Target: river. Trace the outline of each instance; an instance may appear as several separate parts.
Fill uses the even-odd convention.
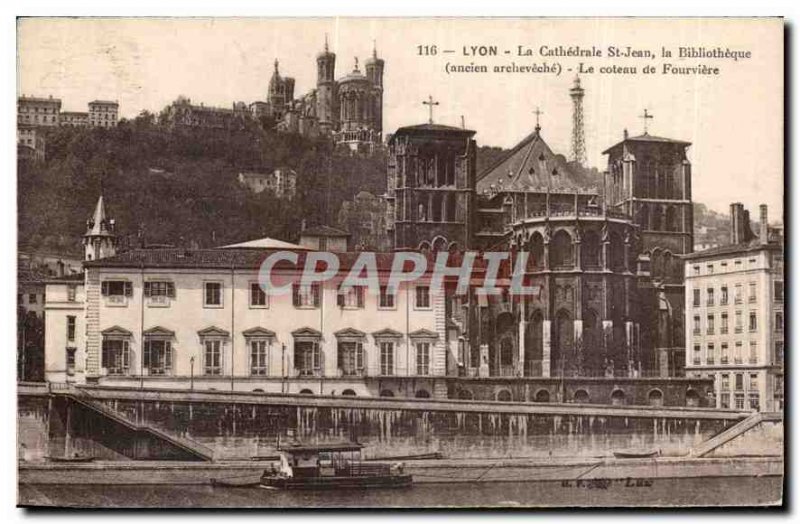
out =
[[[569,481],[434,484],[419,484],[410,488],[394,490],[360,490],[332,492],[284,492],[253,488],[235,488],[198,485],[170,486],[136,485],[132,486],[86,485],[19,485],[18,504],[26,506],[101,507],[146,508],[158,507],[189,508],[195,507],[218,508],[293,508],[298,509],[351,507],[370,508],[391,507],[414,508],[457,507],[543,507],[675,505],[684,506],[725,505],[762,505],[779,503],[782,487],[782,477],[720,477],[716,478],[678,478]]]

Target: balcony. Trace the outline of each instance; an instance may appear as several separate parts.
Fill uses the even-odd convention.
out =
[[[748,303],[752,304],[756,303],[756,297],[754,296],[752,296],[748,298]]]
[[[743,330],[741,326],[737,326],[735,329],[735,333],[737,334],[741,334]]]
[[[737,357],[734,359],[734,363],[737,365],[741,365],[743,361],[741,357]]]
[[[724,364],[728,364],[728,360],[729,361],[727,356],[722,356],[720,360],[721,364],[726,365]]]
[[[727,334],[728,334],[728,328],[726,327],[721,327],[720,330],[720,334],[724,335]]]
[[[105,295],[105,305],[111,307],[127,307],[127,297],[124,295]]]
[[[715,361],[716,360],[712,357],[708,357],[706,361],[707,365],[714,365]]]
[[[294,371],[295,377],[322,377],[322,369],[299,368],[295,368]]]
[[[700,328],[694,328],[693,330],[693,334],[696,335],[700,335],[701,333],[701,332]]]
[[[751,356],[748,360],[749,364],[757,364],[758,361],[757,357],[755,357]]]
[[[708,335],[713,335],[714,333],[714,328],[707,328],[706,333]]]
[[[699,358],[694,358],[693,361],[693,365],[698,366],[701,364],[701,359]]]

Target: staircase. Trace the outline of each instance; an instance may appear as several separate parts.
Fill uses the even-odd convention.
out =
[[[106,406],[101,402],[91,398],[87,392],[70,391],[61,395],[138,433],[145,433],[151,435],[176,447],[203,461],[213,461],[214,453],[212,449],[188,438],[174,435],[149,425],[141,424],[131,420],[118,412]]]
[[[756,412],[696,447],[690,451],[690,456],[697,457],[703,457],[745,433],[765,421],[777,421],[782,419],[781,415],[776,413],[766,413]]]

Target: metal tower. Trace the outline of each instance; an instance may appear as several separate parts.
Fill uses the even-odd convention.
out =
[[[574,86],[570,89],[570,93],[573,103],[573,110],[572,153],[572,160],[584,166],[587,161],[586,154],[585,137],[584,128],[583,103],[584,89],[580,88],[580,78],[576,75],[574,82]]]

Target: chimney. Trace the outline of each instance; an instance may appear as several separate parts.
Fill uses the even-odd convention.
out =
[[[731,244],[738,244],[744,242],[743,214],[743,204],[737,202],[730,205],[730,223],[731,233],[730,240]]]
[[[760,218],[759,237],[759,241],[761,245],[766,245],[768,242],[768,208],[766,204],[761,204],[759,208],[760,210]]]

